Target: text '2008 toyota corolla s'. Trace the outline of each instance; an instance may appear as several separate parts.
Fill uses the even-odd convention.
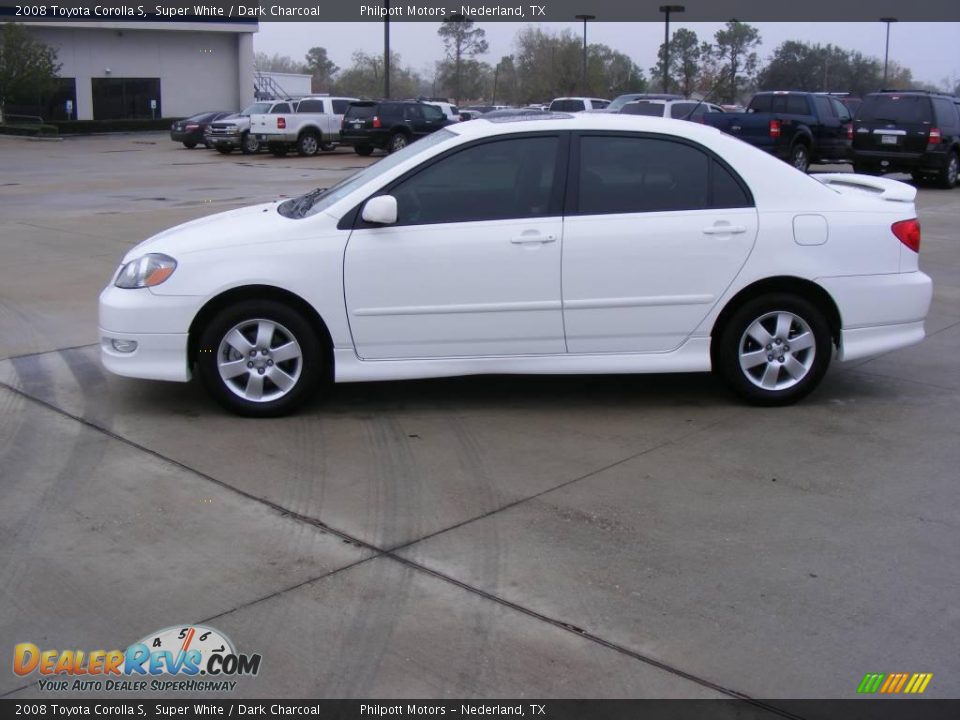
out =
[[[846,174],[809,176],[717,130],[690,122],[633,116],[557,114],[526,119],[479,120],[440,130],[331,187],[290,200],[241,209],[194,221],[159,234],[132,249],[100,298],[101,355],[106,369],[125,376],[187,382],[195,372],[219,403],[238,413],[263,417],[293,411],[323,383],[497,373],[627,373],[717,371],[741,397],[758,404],[786,404],[807,395],[820,382],[834,353],[840,361],[856,359],[920,342],[931,297],[931,280],[917,268],[920,237],[912,187],[892,180]]]

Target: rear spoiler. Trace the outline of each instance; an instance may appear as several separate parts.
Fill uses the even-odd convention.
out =
[[[909,203],[914,202],[917,194],[917,189],[909,184],[887,178],[849,173],[824,173],[822,174],[811,174],[812,177],[828,187],[841,192],[848,190],[858,191],[887,201]]]

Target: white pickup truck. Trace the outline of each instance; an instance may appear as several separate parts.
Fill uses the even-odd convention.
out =
[[[274,155],[283,157],[292,147],[302,156],[313,156],[320,150],[332,150],[338,141],[343,116],[349,106],[356,98],[322,96],[313,96],[300,99],[296,112],[253,115],[251,119],[251,133],[261,144],[265,144]]]
[[[245,154],[254,154],[259,151],[260,146],[255,137],[250,131],[250,122],[251,116],[267,113],[290,113],[296,106],[295,101],[283,100],[279,101],[259,101],[254,103],[237,113],[210,124],[205,131],[204,139],[206,144],[224,154],[228,154],[235,148],[239,149]]]

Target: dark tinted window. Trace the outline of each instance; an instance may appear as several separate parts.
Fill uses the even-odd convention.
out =
[[[592,107],[595,109],[604,109],[610,104],[609,101],[603,100],[592,100]]]
[[[687,144],[663,139],[635,137],[583,137],[581,139],[578,208],[579,214],[600,214],[692,210],[710,208],[752,207],[753,203],[748,193],[729,170],[701,150]]]
[[[824,96],[814,96],[813,100],[816,106],[818,115],[821,120],[826,120],[834,118],[834,112],[829,99]]]
[[[269,114],[277,114],[290,113],[291,111],[291,106],[287,103],[280,103],[273,107]]]
[[[621,114],[629,114],[658,117],[662,117],[664,113],[664,104],[640,101],[638,102],[631,102],[624,105],[620,111]]]
[[[777,95],[773,96],[772,107],[774,112],[780,112],[788,114],[793,114],[804,115],[810,112],[806,98],[803,95]]]
[[[674,103],[670,109],[670,117],[676,119],[685,119],[692,116],[693,111],[698,108],[698,103]]]
[[[583,111],[585,107],[583,100],[569,99],[565,99],[563,100],[556,100],[551,103],[550,108],[551,111],[560,112],[576,112]]]
[[[545,216],[549,213],[559,141],[557,137],[531,137],[496,141],[471,147],[444,158],[394,187],[391,192],[398,200],[398,224],[426,224]]]
[[[942,127],[954,128],[959,124],[955,105],[949,100],[941,98],[932,98],[932,100],[937,120],[937,124]]]
[[[422,106],[423,115],[425,119],[435,121],[442,120],[445,116],[442,110],[435,106],[427,105]]]
[[[378,110],[378,114],[383,117],[385,116],[394,117],[404,117],[404,109],[405,105],[400,103],[381,103]]]
[[[415,105],[408,105],[403,107],[403,119],[409,121],[414,121],[421,120],[424,114],[420,107]]]
[[[650,138],[612,137],[588,137],[581,138],[578,209],[581,214],[631,213],[709,208],[709,157],[704,153],[686,144]]]
[[[334,114],[344,114],[350,105],[350,100],[338,100],[336,99],[332,101],[332,108]]]
[[[716,160],[712,160],[711,169],[711,187],[712,195],[710,199],[711,206],[715,208],[736,208],[753,206],[751,199],[740,183],[739,184],[730,171]]]
[[[749,111],[754,112],[770,112],[772,108],[772,95],[757,95],[752,98],[748,108]]]
[[[930,123],[931,119],[931,111],[929,97],[914,95],[871,95],[866,98],[858,112],[858,120],[910,124]]]
[[[851,121],[852,114],[849,108],[841,102],[833,98],[829,98],[830,102],[836,115],[842,124]]]
[[[324,104],[322,100],[302,100],[299,104],[297,110],[298,113],[320,113],[324,112]]]
[[[360,105],[356,104],[353,104],[348,107],[345,118],[365,119],[373,117],[376,113],[376,106],[372,104],[364,104]]]

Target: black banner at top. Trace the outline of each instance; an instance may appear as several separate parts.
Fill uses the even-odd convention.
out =
[[[900,0],[804,0],[800,2],[768,0],[690,0],[667,6],[660,0],[519,0],[456,2],[445,0],[288,0],[236,2],[231,0],[209,0],[205,2],[189,2],[185,0],[64,0],[58,1],[0,0],[0,19],[28,22],[40,21],[117,22],[164,21],[233,23],[280,22],[382,22],[387,15],[392,22],[438,22],[456,15],[478,22],[571,22],[578,15],[586,12],[595,17],[594,22],[660,22],[664,17],[663,7],[670,7],[672,20],[684,22],[721,22],[733,19],[749,22],[872,22],[894,17],[898,22],[960,22],[960,0],[927,0],[911,3]]]

